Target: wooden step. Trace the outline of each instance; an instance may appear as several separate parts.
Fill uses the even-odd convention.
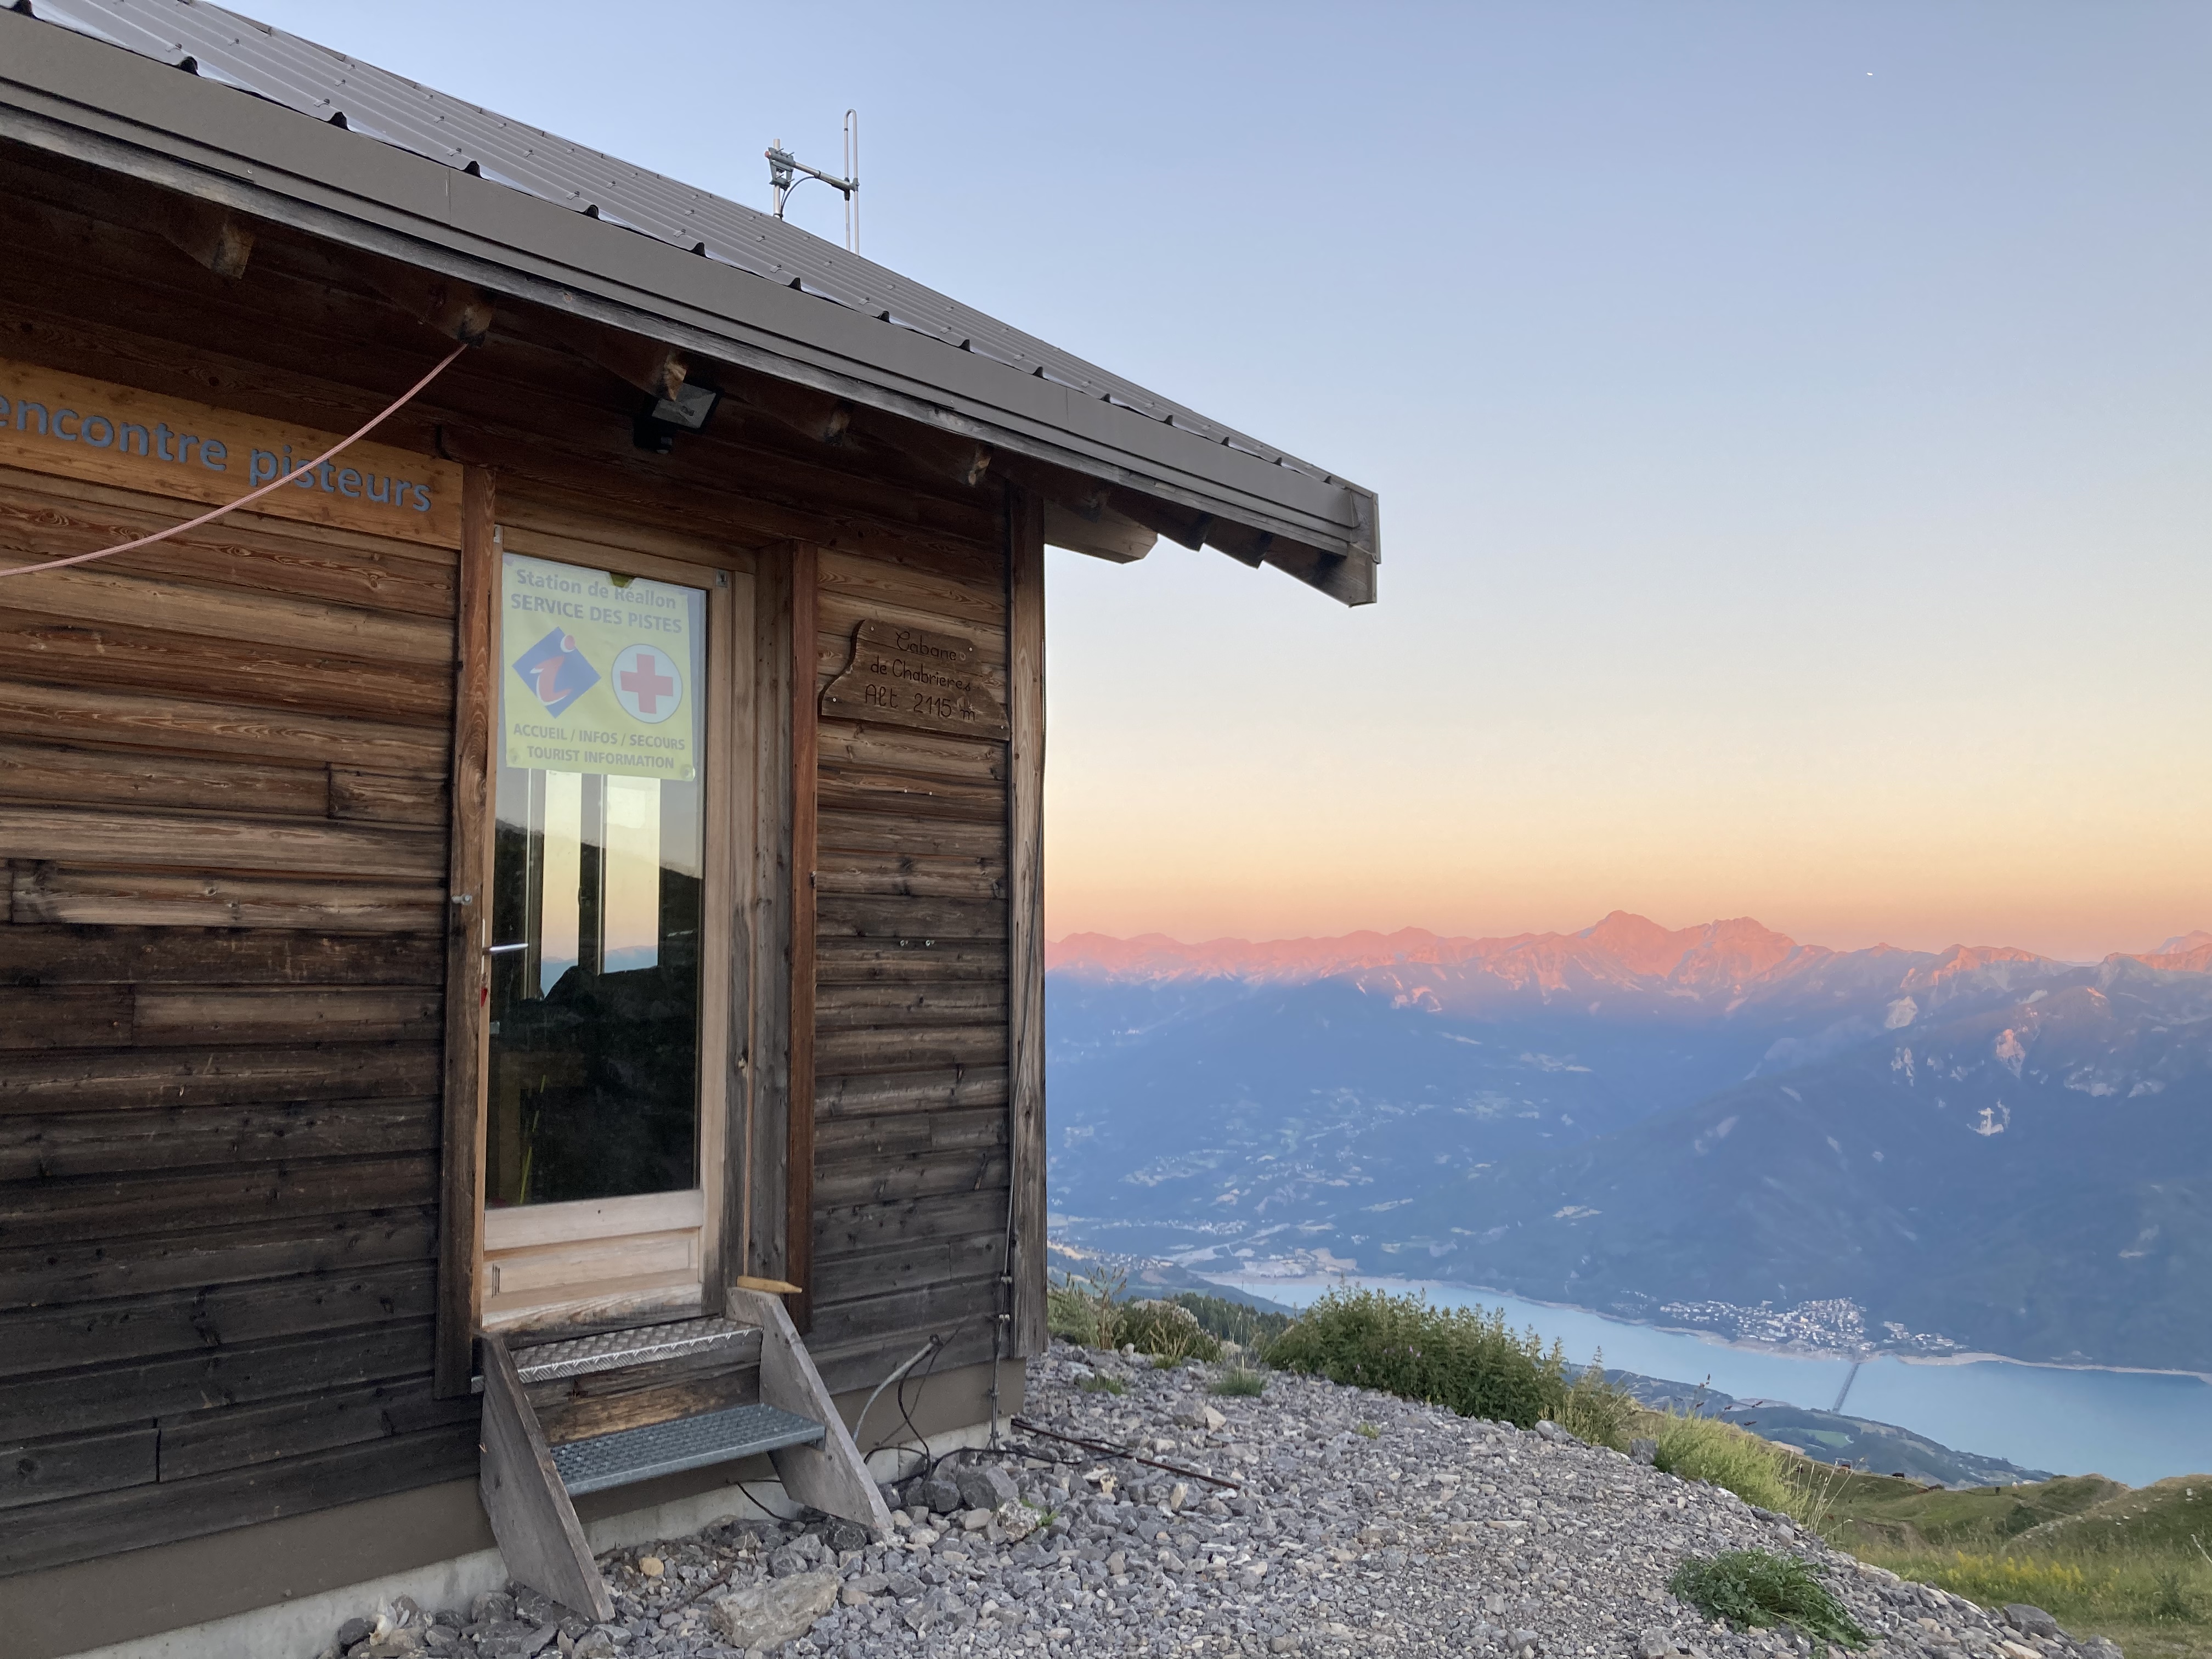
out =
[[[482,1333],[477,1340],[483,1394],[480,1494],[510,1575],[575,1611],[603,1622],[614,1617],[612,1601],[574,1511],[571,1498],[765,1452],[789,1498],[889,1537],[889,1511],[782,1304],[775,1295],[739,1284],[726,1291],[727,1315],[533,1345],[514,1353],[497,1333]],[[758,1367],[758,1403],[715,1407],[685,1416],[550,1446],[529,1392],[531,1386],[674,1358],[695,1361],[701,1356],[732,1369]]]
[[[753,1403],[568,1443],[550,1448],[551,1460],[568,1494],[574,1496],[794,1446],[820,1444],[826,1435],[823,1424],[770,1405]]]

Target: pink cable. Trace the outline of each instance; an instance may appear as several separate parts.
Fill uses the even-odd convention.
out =
[[[465,343],[456,348],[405,392],[364,425],[314,459],[236,500],[213,509],[192,520],[121,544],[98,550],[24,566],[0,568],[0,576],[30,574],[94,561],[152,544],[216,520],[284,486],[294,483],[301,471],[311,472],[349,447],[420,394],[438,375],[468,349]]]

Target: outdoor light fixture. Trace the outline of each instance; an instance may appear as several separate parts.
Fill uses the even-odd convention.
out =
[[[647,411],[637,416],[634,435],[635,447],[655,454],[670,453],[676,434],[700,431],[705,426],[721,395],[718,390],[687,380],[675,387],[672,395],[657,398]]]
[[[672,396],[656,400],[648,417],[659,422],[688,431],[702,430],[720,397],[719,391],[686,380],[675,388]]]

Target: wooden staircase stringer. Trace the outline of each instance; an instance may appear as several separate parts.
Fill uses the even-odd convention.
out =
[[[726,1316],[529,1348],[520,1364],[496,1332],[478,1336],[483,1396],[479,1491],[511,1577],[602,1623],[614,1617],[611,1597],[574,1510],[572,1496],[767,1451],[788,1497],[818,1511],[864,1526],[880,1540],[890,1535],[890,1511],[778,1295],[739,1285],[730,1288]],[[759,1404],[708,1410],[550,1447],[526,1389],[525,1371],[559,1377],[616,1368],[631,1360],[706,1349],[758,1357]]]
[[[787,1447],[770,1453],[779,1480],[790,1497],[822,1512],[860,1524],[882,1540],[892,1531],[889,1510],[779,1295],[732,1285],[726,1293],[728,1315],[757,1324],[763,1332],[760,1382],[762,1401],[823,1424],[825,1432],[820,1444]]]
[[[590,1549],[510,1353],[500,1335],[487,1333],[478,1340],[484,1402],[482,1418],[480,1494],[510,1576],[575,1611],[605,1623],[615,1617],[611,1595]]]

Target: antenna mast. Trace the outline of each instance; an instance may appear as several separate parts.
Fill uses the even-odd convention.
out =
[[[856,109],[848,109],[844,123],[844,163],[846,174],[852,186],[844,195],[847,222],[847,246],[857,256],[860,247],[859,173],[859,126]]]
[[[838,191],[844,199],[847,248],[856,255],[859,252],[860,212],[858,201],[860,138],[857,110],[848,109],[845,116],[843,139],[844,176],[839,177],[799,161],[776,140],[764,153],[769,165],[774,216],[783,220],[788,198],[797,186],[810,179],[818,180]]]

